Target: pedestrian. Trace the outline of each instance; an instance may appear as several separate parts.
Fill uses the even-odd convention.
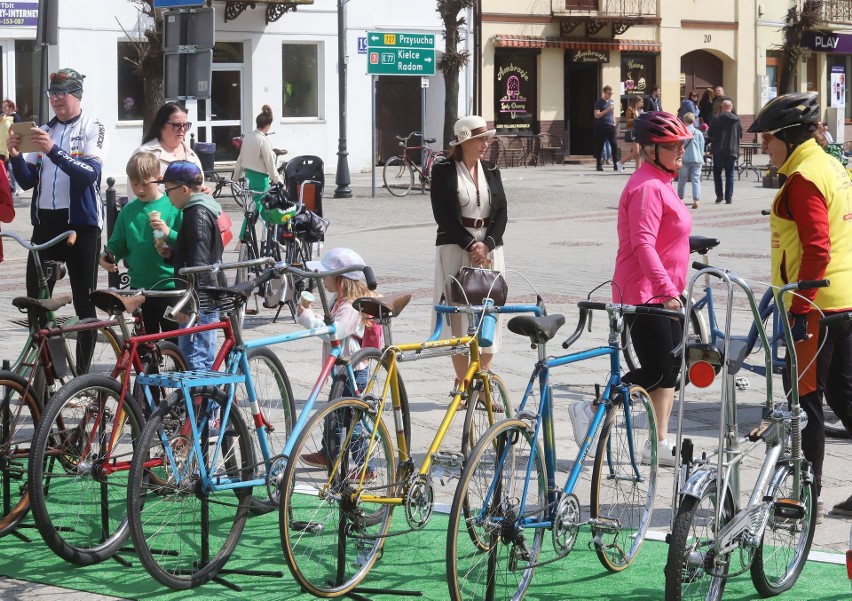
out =
[[[616,128],[614,112],[615,104],[612,98],[612,87],[607,85],[602,88],[602,97],[594,103],[594,115],[595,123],[594,136],[596,165],[597,171],[603,171],[603,147],[605,141],[609,141],[612,152],[614,170],[623,172],[623,166],[620,161],[616,137]]]
[[[10,223],[14,220],[15,214],[14,201],[10,187],[6,184],[7,178],[6,172],[4,164],[0,163],[0,221],[6,223]],[[4,260],[2,239],[0,239],[0,263]]]
[[[100,257],[100,267],[111,272],[118,272],[118,261],[124,259],[127,263],[130,288],[141,289],[169,290],[175,288],[174,269],[159,253],[158,248],[163,245],[174,247],[177,241],[177,234],[181,224],[181,213],[159,189],[160,166],[158,158],[150,152],[140,152],[131,156],[126,167],[129,184],[135,196],[119,213],[107,245]],[[174,299],[148,297],[141,307],[145,332],[149,334],[170,331],[177,328],[177,323],[163,316]],[[161,237],[157,235],[162,230],[153,228],[151,222],[154,218],[162,221],[166,228]]]
[[[271,182],[277,183],[283,182],[283,178],[276,168],[276,156],[268,137],[269,131],[274,118],[270,105],[263,105],[261,111],[256,117],[256,129],[243,137],[239,155],[234,168],[234,179],[240,179],[244,172],[250,189],[256,191],[264,191],[268,189]],[[257,212],[262,215],[261,199],[264,194],[253,194]]]
[[[381,325],[367,319],[351,305],[355,299],[363,297],[375,297],[379,295],[367,287],[363,271],[353,271],[340,275],[323,277],[323,285],[330,294],[328,299],[335,329],[335,339],[341,341],[341,359],[348,359],[364,346],[383,347]],[[305,269],[322,273],[358,265],[367,265],[362,257],[352,249],[339,247],[327,252],[321,261],[308,261]],[[301,299],[296,310],[296,322],[306,329],[319,328],[326,326],[322,313],[316,314],[309,300]],[[325,469],[329,467],[331,458],[335,456],[337,449],[327,449],[326,444],[328,438],[323,435],[323,443],[318,451],[300,456],[301,461],[311,466]],[[354,366],[355,381],[362,391],[367,384],[369,376],[366,364]],[[330,337],[324,334],[322,356],[326,358],[330,351]],[[343,394],[347,397],[357,396],[357,391],[352,389],[351,384],[347,378]],[[349,445],[355,452],[354,463],[358,463],[357,458],[359,445]],[[376,473],[368,469],[367,478],[372,480]],[[324,433],[332,424],[324,423]],[[356,428],[354,435],[358,436],[360,431]],[[333,441],[343,437],[332,437]]]
[[[830,287],[799,291],[789,298],[788,308],[796,347],[799,401],[809,420],[802,432],[802,448],[805,458],[812,463],[818,496],[821,492],[825,449],[823,397],[851,436],[852,428],[852,321],[821,329],[818,322],[822,313],[828,315],[852,309],[852,221],[847,219],[852,200],[852,187],[843,166],[822,150],[814,139],[820,108],[817,93],[788,93],[773,99],[761,109],[748,131],[762,134],[762,148],[783,181],[772,205],[770,217],[772,277],[772,286],[782,286],[795,281],[829,279]],[[834,506],[832,514],[852,518],[852,495],[846,500]],[[785,381],[787,388],[793,383],[788,370]]]
[[[713,88],[709,87],[705,89],[705,90],[698,105],[699,110],[698,115],[702,131],[706,131],[714,115],[713,112],[713,101],[715,97],[715,93]]]
[[[133,152],[149,152],[154,154],[160,162],[160,175],[163,176],[170,163],[179,160],[190,161],[203,170],[200,159],[191,147],[186,138],[192,125],[188,120],[187,112],[181,105],[175,102],[168,102],[161,106],[143,137],[142,144]],[[129,189],[128,196],[133,192]]]
[[[693,137],[677,116],[662,112],[646,112],[635,119],[633,131],[635,139],[640,145],[645,156],[641,167],[630,176],[619,201],[617,230],[619,243],[612,283],[613,302],[677,310],[682,310],[681,294],[685,290],[690,252],[689,237],[692,227],[692,216],[675,193],[671,184],[682,163],[685,143]],[[674,389],[680,366],[671,353],[682,341],[682,325],[680,321],[661,316],[630,314],[624,317],[641,367],[626,374],[623,379],[626,383],[643,387],[649,393],[657,420],[658,440],[658,465],[674,467],[674,446],[668,439],[668,428],[674,397]],[[585,434],[591,409],[588,401],[569,405],[576,440],[579,447]],[[643,461],[650,461],[650,446],[646,446],[643,452]]]
[[[660,86],[656,85],[652,87],[651,92],[645,105],[647,111],[652,112],[658,112],[662,111],[660,95]]]
[[[729,100],[733,103],[732,99],[725,95],[725,91],[722,85],[718,85],[714,87],[713,106],[713,115],[714,117],[719,114],[722,110],[722,101]]]
[[[496,165],[482,159],[496,130],[488,129],[485,119],[475,114],[459,119],[454,126],[455,139],[449,142],[451,149],[446,162],[434,164],[432,168],[431,195],[432,212],[437,225],[434,295],[433,300],[437,304],[445,293],[448,277],[456,275],[463,266],[484,267],[501,273],[505,272],[503,237],[507,222],[507,202],[499,170]],[[482,350],[480,359],[483,371],[489,371],[495,353],[499,350],[501,339],[500,320],[498,316],[493,345]],[[466,355],[453,355],[452,360],[458,383],[462,380],[468,368],[469,361]],[[465,336],[461,315],[452,315],[450,321],[453,336]],[[439,318],[433,313],[433,320]],[[493,407],[498,410],[498,402]]]
[[[678,111],[677,115],[683,122],[685,113],[691,113],[694,115],[698,115],[698,95],[696,90],[691,90],[687,96],[682,100],[681,105]]]
[[[697,210],[700,197],[701,182],[700,178],[704,160],[704,137],[701,131],[695,127],[696,117],[694,113],[689,112],[684,114],[682,119],[686,126],[687,131],[692,135],[692,139],[685,145],[683,160],[683,164],[678,174],[678,195],[680,199],[684,200],[687,181],[692,183],[692,208]]]
[[[176,274],[181,268],[214,264],[221,261],[223,249],[222,240],[217,221],[222,209],[218,202],[202,191],[203,173],[200,167],[192,161],[176,160],[170,163],[161,180],[170,202],[182,215],[175,245],[168,248],[159,245],[158,252],[171,262]],[[210,370],[213,364],[216,345],[216,329],[178,337],[178,344],[190,370]],[[196,274],[195,279],[196,286],[226,287],[228,283],[220,270],[214,274]],[[201,325],[216,322],[219,317],[218,311],[200,312],[197,324]],[[161,215],[160,219],[151,218],[150,223],[152,227],[170,236],[169,227]]]
[[[6,146],[6,141],[9,135],[9,129],[13,123],[21,122],[21,117],[16,111],[16,104],[11,99],[7,98],[2,101],[2,115],[0,115],[0,149],[2,149],[2,157],[7,173],[12,195],[17,196],[19,192],[9,161]]]
[[[639,145],[634,139],[632,129],[636,118],[644,112],[644,99],[640,96],[634,96],[630,101],[626,113],[626,125],[625,142],[629,144],[630,153],[627,157],[623,159],[622,164],[628,161],[633,160],[637,169],[641,166],[641,151]]]
[[[716,198],[715,202],[720,204],[723,200],[728,204],[732,203],[735,167],[739,154],[740,140],[743,134],[743,130],[740,118],[733,111],[733,103],[727,98],[721,104],[721,112],[714,117],[707,132],[707,137],[710,141]],[[725,183],[723,191],[722,176],[723,169],[725,173]]]
[[[27,141],[39,150],[23,155],[20,151],[23,136],[11,133],[7,141],[10,160],[18,185],[25,190],[33,189],[31,219],[33,225],[32,244],[40,244],[68,231],[76,232],[75,240],[68,238],[68,244],[74,245],[72,253],[64,243],[40,252],[41,260],[63,260],[67,266],[75,312],[80,318],[96,318],[96,308],[89,296],[96,286],[101,233],[104,221],[104,207],[100,194],[100,189],[103,159],[106,153],[106,128],[99,119],[81,109],[84,76],[74,69],[64,68],[51,74],[47,95],[55,116],[48,123],[30,130]],[[94,348],[95,332],[79,332],[76,351],[78,373],[87,373]],[[39,284],[31,254],[27,266],[27,295],[38,298]]]

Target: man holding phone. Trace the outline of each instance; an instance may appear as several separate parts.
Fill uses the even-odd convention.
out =
[[[7,141],[12,169],[20,187],[33,190],[31,217],[33,226],[32,243],[42,243],[70,229],[77,233],[73,251],[64,245],[58,245],[41,253],[42,260],[63,260],[67,265],[75,311],[80,318],[96,317],[95,307],[88,295],[96,287],[98,258],[104,217],[104,207],[100,194],[101,171],[106,142],[106,130],[100,120],[83,112],[81,108],[84,75],[73,69],[65,68],[51,74],[47,94],[55,117],[41,127],[32,126],[25,131],[13,130]],[[77,360],[79,371],[84,374],[88,369],[94,345],[94,336],[90,333],[78,337]],[[36,297],[39,289],[31,256],[27,268],[27,294]]]

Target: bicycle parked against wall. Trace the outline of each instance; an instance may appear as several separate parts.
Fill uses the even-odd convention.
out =
[[[788,398],[775,403],[772,394],[772,371],[769,341],[753,293],[745,282],[734,274],[708,266],[692,278],[688,290],[692,290],[699,277],[708,276],[720,279],[727,288],[727,315],[723,339],[717,344],[690,343],[687,327],[684,337],[686,347],[683,368],[690,368],[695,383],[702,379],[708,386],[721,372],[721,406],[718,448],[695,459],[691,442],[684,439],[682,428],[685,402],[681,402],[678,414],[676,465],[682,466],[682,479],[676,477],[673,502],[674,511],[666,569],[666,601],[720,601],[729,578],[748,571],[759,594],[764,597],[778,595],[794,585],[806,561],[816,526],[817,490],[810,464],[803,456],[801,435],[806,419],[799,404],[798,386],[792,385]],[[766,396],[761,421],[743,438],[738,430],[735,375],[743,365],[749,349],[741,340],[731,336],[732,309],[735,289],[746,295],[765,355]],[[793,291],[828,286],[828,281],[796,282],[772,291],[788,348],[791,373],[798,374],[795,348],[786,310],[782,298]],[[747,502],[742,505],[740,467],[747,456],[758,449],[764,452],[763,464]],[[679,398],[685,398],[682,384]]]
[[[385,186],[392,195],[402,197],[408,194],[414,185],[416,171],[421,185],[425,188],[431,181],[431,168],[437,162],[443,162],[447,160],[445,151],[435,151],[426,144],[435,144],[436,138],[424,138],[422,133],[414,131],[406,136],[394,136],[402,149],[402,153],[387,160],[383,170],[383,179]],[[423,154],[421,166],[409,155],[420,150]],[[421,137],[422,142],[419,146],[412,143],[411,138]]]

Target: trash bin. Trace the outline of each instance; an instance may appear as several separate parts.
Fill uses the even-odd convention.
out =
[[[196,142],[193,149],[198,156],[202,166],[202,170],[206,173],[212,172],[214,168],[214,160],[216,149],[216,143],[208,143]]]

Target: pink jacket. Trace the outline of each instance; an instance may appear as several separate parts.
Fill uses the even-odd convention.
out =
[[[661,303],[682,293],[686,283],[689,261],[689,236],[692,226],[691,214],[671,186],[673,176],[645,161],[628,181],[619,201],[617,232],[619,243],[613,280],[613,301],[630,304]]]

